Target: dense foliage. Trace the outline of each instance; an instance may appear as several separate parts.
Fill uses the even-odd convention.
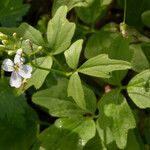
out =
[[[0,150],[116,150],[120,149],[127,150],[150,150],[150,0],[50,0],[27,0],[23,2],[22,0],[1,0],[0,3],[0,63],[1,67],[0,90]]]

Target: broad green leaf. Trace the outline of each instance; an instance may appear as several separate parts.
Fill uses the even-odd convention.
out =
[[[124,61],[120,60],[116,60],[108,58],[108,55],[104,54],[99,54],[101,55],[96,56],[92,58],[91,58],[84,63],[80,68],[79,66],[78,72],[88,75],[98,77],[104,78],[108,78],[111,77],[110,72],[117,70],[125,70],[131,68],[131,66],[129,62]]]
[[[51,71],[41,69],[41,68],[40,69],[35,67],[32,73],[32,77],[29,79],[28,80],[27,84],[25,88],[26,89],[33,85],[34,85],[35,88],[38,89],[41,87],[45,80],[45,79],[49,73]],[[44,68],[49,69],[51,69],[52,63],[52,58],[49,56],[45,56],[47,57],[41,57],[34,60],[33,63],[36,63],[37,66],[40,67]]]
[[[39,148],[34,149],[37,150],[59,150],[57,149],[64,150],[81,150],[83,149],[81,144],[79,144],[79,139],[80,139],[78,134],[74,132],[73,132],[70,130],[61,128],[57,128],[54,124],[53,126],[51,126],[42,132],[39,136],[40,144]],[[34,146],[37,147],[37,145]]]
[[[125,98],[120,94],[118,90],[114,90],[104,95],[99,102],[99,107],[100,115],[97,124],[97,128],[102,141],[104,142],[102,143],[108,144],[115,140],[118,147],[118,148],[123,149],[126,147],[127,141],[127,137],[129,129],[131,129],[135,127],[135,120],[131,110]]]
[[[141,18],[142,16],[142,20],[145,26],[146,25],[148,27],[150,27],[150,10],[143,12]]]
[[[88,24],[94,24],[98,18],[102,18],[105,14],[108,6],[112,1],[113,0],[96,0],[92,1],[92,3],[89,3],[91,4],[87,7],[76,8],[76,12],[79,18],[84,22]]]
[[[140,72],[149,68],[150,66],[148,61],[143,51],[142,50],[141,45],[139,44],[135,44],[137,45],[131,45],[130,47],[133,51],[134,52],[131,63],[132,63],[132,69],[138,72]]]
[[[130,97],[133,102],[139,107],[143,109],[144,108],[150,108],[150,71],[149,69],[144,71],[143,71],[132,78],[127,87],[127,90]]]
[[[84,93],[82,85],[81,80],[77,72],[76,72],[72,74],[69,81],[68,86],[68,96],[71,96],[77,104],[78,106],[84,109],[86,109],[86,105]]]
[[[68,80],[66,79],[59,79],[57,85],[52,86],[52,87],[45,90],[42,90],[38,92],[33,95],[32,99],[34,103],[39,105],[43,107],[48,109],[50,115],[57,117],[61,117],[76,116],[82,115],[87,113],[87,112],[78,107],[75,102],[71,99],[68,99],[67,96],[67,92]]]
[[[27,4],[23,4],[23,0],[1,0],[0,3],[0,21],[1,25],[7,27],[11,27],[16,26],[19,22],[20,21],[22,20],[22,16],[24,16],[27,12],[29,8],[29,5]]]
[[[17,96],[16,93],[16,91],[12,88],[9,87],[9,83],[5,80],[0,80],[0,111],[1,109],[0,118],[0,135],[1,133],[0,142],[0,149],[3,150],[25,150],[29,149],[36,139],[37,125],[37,117],[35,112],[30,108],[26,102],[25,97],[24,95]]]
[[[75,25],[74,23],[70,23],[66,18],[67,12],[67,7],[65,6],[63,6],[59,8],[53,18],[48,22],[47,33],[47,37],[49,48],[51,49],[51,53],[55,55],[60,53],[67,49],[69,46],[75,30]]]
[[[70,130],[70,131],[78,134],[80,138],[79,140],[79,144],[81,144],[83,146],[92,138],[95,136],[96,131],[95,122],[90,118],[83,118],[78,117],[74,118],[63,118],[56,120],[55,125],[59,128],[66,129]]]
[[[53,16],[54,15],[56,11],[60,6],[65,5],[68,7],[68,11],[70,11],[72,8],[77,7],[85,7],[89,5],[89,4],[93,2],[93,0],[54,0],[52,11]]]
[[[88,140],[89,140],[95,136],[95,125],[94,121],[89,118],[61,118],[63,119],[58,119],[55,124],[55,125],[52,126],[43,131],[39,136],[39,139],[41,143],[40,149],[50,150],[54,150],[58,149],[65,150],[82,150],[84,145],[86,144]],[[63,138],[60,138],[61,137]]]
[[[30,39],[31,41],[32,42],[37,45],[41,46],[45,46],[45,42],[44,41],[41,33],[39,32],[41,31],[39,31],[33,27],[26,23],[23,23],[18,27],[17,32],[18,34],[25,39]]]
[[[75,69],[78,67],[78,66],[80,55],[82,48],[83,40],[79,40],[75,42],[70,46],[70,48],[69,49],[65,51],[64,56],[65,54],[66,61],[70,68]]]

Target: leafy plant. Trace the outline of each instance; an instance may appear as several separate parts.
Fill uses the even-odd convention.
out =
[[[148,150],[150,145],[149,136],[150,120],[149,116],[150,100],[150,71],[149,67],[150,55],[150,38],[146,36],[149,31],[149,8],[146,1],[140,2],[137,0],[137,5],[142,3],[145,7],[138,10],[136,5],[134,11],[130,7],[130,2],[125,0],[123,4],[120,0],[114,2],[110,0],[85,0],[81,1],[75,0],[54,0],[51,12],[53,17],[47,23],[47,28],[45,28],[46,20],[41,19],[37,27],[46,33],[44,33],[27,23],[21,23],[19,27],[8,28],[4,26],[0,28],[0,38],[1,42],[0,49],[1,63],[0,96],[0,133],[5,136],[0,137],[0,149],[9,150],[71,150],[116,150],[120,149],[129,150]],[[112,9],[116,9],[116,5],[120,9],[124,6],[124,18],[120,24],[111,21],[111,16],[114,16]],[[137,12],[138,19],[141,18],[141,22],[138,25],[133,15],[129,16],[130,11]],[[12,3],[13,5],[18,2],[17,1]],[[120,11],[118,15],[123,15]],[[145,24],[146,28],[142,28]],[[12,72],[9,80],[10,72]],[[134,27],[128,26],[133,25]]]

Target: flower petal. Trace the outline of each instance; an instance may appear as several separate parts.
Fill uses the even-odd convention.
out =
[[[22,82],[22,78],[21,77],[17,72],[13,71],[10,78],[10,85],[13,87],[19,88],[21,86]]]
[[[5,59],[3,62],[2,66],[3,70],[7,71],[8,72],[12,72],[14,69],[13,65],[14,67],[14,62],[13,64],[12,60],[8,59]]]
[[[22,49],[20,49],[22,48],[18,49],[14,58],[14,63],[17,64],[23,64],[24,60],[22,57]]]
[[[23,64],[22,58],[21,55],[17,54],[16,54],[14,58],[14,63],[16,64],[20,64],[18,65]]]
[[[22,51],[23,52],[22,48],[21,48],[17,50],[16,54],[21,55],[22,55]]]
[[[18,74],[22,77],[26,79],[31,78],[32,67],[29,65],[21,65],[18,71]]]

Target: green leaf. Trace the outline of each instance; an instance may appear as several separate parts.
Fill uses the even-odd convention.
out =
[[[82,21],[88,24],[94,24],[98,18],[102,18],[105,14],[108,6],[112,1],[113,0],[95,0],[93,1],[92,2],[88,7],[77,8],[75,9],[78,16]]]
[[[96,56],[92,58],[91,58],[84,63],[78,70],[78,72],[88,75],[98,77],[104,78],[108,78],[111,77],[110,72],[117,70],[123,70],[131,68],[131,67],[130,63],[125,61],[119,60],[110,59],[109,60],[108,55],[104,54],[99,54],[101,55]]]
[[[85,103],[86,101],[86,106],[87,110],[88,110],[94,114],[96,110],[97,104],[97,100],[95,95],[93,91],[94,90],[92,90],[86,85],[82,84],[83,89],[84,93]]]
[[[35,67],[35,68],[32,73],[32,77],[29,79],[28,80],[27,84],[25,88],[26,89],[27,89],[31,86],[34,85],[35,88],[38,89],[41,87],[44,82],[46,77],[49,73],[51,71],[40,69]],[[38,67],[46,68],[47,69],[51,69],[52,63],[52,58],[49,56],[45,56],[47,57],[41,57],[34,60],[33,62],[37,64]]]
[[[117,90],[114,90],[104,95],[99,102],[99,107],[100,115],[97,124],[97,128],[102,141],[104,142],[102,143],[108,144],[112,142],[114,138],[114,140],[115,140],[118,147],[118,148],[123,149],[126,147],[127,141],[127,137],[129,129],[131,129],[135,127],[135,120],[131,110],[126,100]]]
[[[29,149],[36,139],[37,125],[37,117],[35,112],[30,108],[26,102],[25,97],[24,95],[17,96],[15,90],[9,87],[9,85],[8,81],[4,80],[0,80],[0,106],[1,113],[0,114],[0,135],[1,133],[0,142],[0,149],[3,150],[25,150]]]
[[[145,26],[146,25],[148,27],[150,27],[150,10],[143,12],[141,18],[142,16],[142,20]]]
[[[42,36],[41,32],[36,29],[28,24],[27,23],[23,23],[18,27],[17,32],[18,34],[25,39],[30,39],[31,41],[32,42],[37,45],[41,46],[45,46],[45,43]]]
[[[84,109],[86,109],[86,104],[85,100],[84,93],[81,81],[79,76],[77,72],[76,72],[72,74],[69,81],[68,88],[68,96],[71,96],[77,104],[78,106]]]
[[[18,22],[22,20],[22,16],[24,16],[28,10],[29,9],[29,5],[27,4],[23,4],[23,0],[1,0],[0,3],[0,22],[2,26],[9,27],[15,26],[19,23]]]
[[[74,132],[78,134],[80,138],[79,140],[79,144],[81,144],[83,146],[92,138],[95,136],[96,129],[95,126],[95,122],[90,118],[81,118],[77,117],[79,118],[64,118],[58,119],[55,123],[55,125],[59,128],[69,129],[72,132]]]
[[[60,53],[67,49],[69,46],[75,30],[75,25],[74,23],[70,23],[66,18],[67,12],[67,7],[65,6],[63,6],[59,8],[53,18],[48,22],[47,35],[48,44],[50,49],[51,49],[51,53],[55,55]]]
[[[105,53],[105,50],[110,47],[111,44],[116,37],[118,37],[118,33],[114,32],[107,31],[103,30],[99,30],[101,31],[96,32],[90,36],[90,37],[87,42],[85,49],[85,53],[84,53],[86,58],[88,58],[88,59],[96,56],[100,54]],[[105,27],[104,28],[105,30]]]
[[[131,62],[131,60],[133,53],[129,48],[129,40],[124,38],[123,37],[122,35],[118,35],[117,37],[112,40],[109,48],[105,50],[105,53],[109,55],[108,56],[112,59],[123,60],[129,62]],[[106,80],[111,84],[116,85],[120,85],[122,80],[125,76],[127,72],[127,70],[123,71],[115,71],[112,73],[112,77]]]
[[[149,62],[150,62],[150,50],[149,52],[150,46],[150,42],[148,43],[143,43],[141,46],[142,49],[145,55]]]
[[[55,126],[50,126],[50,127],[43,131],[39,136],[39,138],[41,146],[40,145],[38,149],[34,149],[37,150],[54,150],[58,149],[65,150],[82,150],[82,146],[80,145],[79,144],[79,138],[78,134],[75,133],[70,131],[70,130],[59,128],[58,128]],[[36,148],[36,145],[35,146]]]
[[[83,110],[77,106],[75,102],[71,99],[68,99],[67,96],[67,92],[68,80],[64,78],[60,79],[59,78],[57,85],[52,86],[52,87],[45,90],[42,90],[34,94],[32,98],[33,102],[43,107],[48,109],[50,115],[57,117],[61,117],[76,116],[82,115],[86,113],[87,112]]]
[[[149,69],[144,71],[143,71],[132,78],[127,87],[127,90],[130,97],[133,102],[139,107],[143,109],[144,108],[150,108],[150,71]]]
[[[102,150],[102,147],[100,138],[99,137],[97,132],[95,136],[95,137],[88,141],[83,150]]]
[[[107,24],[107,25],[103,27],[100,31],[96,32],[91,36],[87,42],[87,44],[85,50],[85,54],[86,58],[91,58],[100,54],[104,54],[102,53],[108,54],[108,56],[112,59],[124,60],[130,62],[132,57],[132,52],[129,48],[129,40],[122,37],[122,35],[118,32],[114,32],[117,30],[115,24]],[[104,80],[110,84],[116,85],[120,85],[122,80],[126,74],[128,72],[126,71],[115,71],[112,73],[112,77],[106,80]]]
[[[87,6],[92,2],[94,1],[92,0],[54,0],[52,11],[53,16],[54,15],[56,11],[60,6],[65,5],[68,7],[68,11],[69,11],[73,8],[76,7],[80,7],[85,6],[83,7]]]
[[[131,45],[130,47],[134,52],[132,59],[132,63],[131,61],[132,65],[132,69],[135,71],[140,72],[145,70],[149,68],[150,66],[148,61],[143,51],[142,52],[141,44],[137,44],[135,45]]]
[[[55,125],[48,128],[41,133],[39,137],[41,144],[41,149],[52,150],[60,149],[63,150],[82,150],[84,145],[86,144],[88,140],[89,140],[95,136],[95,125],[94,121],[88,118],[61,118],[63,119],[58,119],[55,124]],[[64,138],[59,138],[62,137]]]
[[[127,146],[126,146],[125,150],[134,150],[132,149],[141,150],[147,150],[143,147],[145,147],[143,143],[141,143],[142,139],[139,139],[137,135],[139,134],[137,131],[137,134],[134,130],[130,130],[128,136]]]
[[[82,48],[83,40],[79,40],[75,42],[70,46],[70,48],[69,49],[65,51],[64,56],[65,54],[66,61],[70,68],[75,69],[78,67],[78,66],[80,55]]]

